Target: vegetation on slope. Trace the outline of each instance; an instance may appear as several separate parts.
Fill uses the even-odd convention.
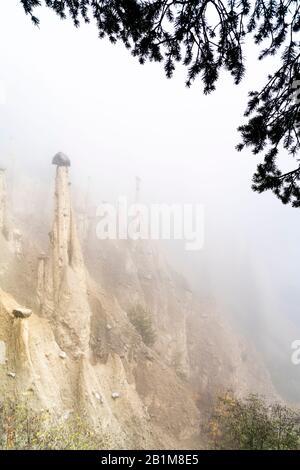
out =
[[[57,420],[50,416],[49,412],[38,412],[34,411],[24,402],[18,402],[11,400],[6,400],[0,403],[0,450],[87,450],[109,448],[108,440],[93,432],[86,422],[78,416],[72,414],[70,418]]]
[[[236,398],[230,391],[223,396],[219,397],[209,420],[206,431],[207,431],[210,447],[216,449],[253,450],[291,450],[300,449],[300,414],[296,411],[278,402],[270,404],[262,397],[256,394],[252,394],[243,399]]]
[[[137,305],[129,311],[128,316],[130,321],[136,329],[139,334],[140,334],[142,338],[144,343],[148,346],[152,346],[155,342],[156,334],[153,325],[152,315],[151,312],[140,305]]]

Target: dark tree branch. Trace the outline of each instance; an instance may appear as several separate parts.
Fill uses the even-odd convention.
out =
[[[299,79],[300,45],[299,41],[300,21],[300,0],[224,0],[81,0],[20,0],[26,14],[30,16],[35,25],[40,23],[34,13],[42,4],[53,10],[64,20],[69,14],[77,28],[81,21],[88,22],[92,19],[96,22],[100,38],[108,37],[111,42],[122,41],[135,57],[143,64],[146,60],[163,62],[167,77],[172,77],[177,62],[182,62],[187,68],[187,87],[200,75],[204,86],[204,93],[209,93],[214,90],[221,69],[226,69],[231,73],[237,85],[246,73],[243,54],[244,40],[247,35],[259,46],[267,45],[259,52],[259,59],[278,54],[282,55],[279,68],[270,75],[265,86],[259,91],[250,91],[248,104],[245,114],[247,122],[238,128],[243,141],[236,148],[241,151],[245,146],[250,147],[254,154],[265,152],[264,161],[259,164],[253,178],[253,190],[260,192],[270,190],[285,203],[291,203],[296,207],[300,207],[300,168],[284,174],[277,166],[279,149],[283,147],[294,159],[300,150],[299,132],[300,124],[300,100],[295,100],[295,80]]]

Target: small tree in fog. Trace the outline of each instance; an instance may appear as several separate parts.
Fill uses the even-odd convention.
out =
[[[72,415],[66,419],[62,418],[55,418],[45,411],[35,411],[26,402],[9,399],[5,399],[0,402],[0,450],[94,450],[108,448],[112,448],[112,443],[107,435],[100,435],[94,432],[94,431],[85,420],[76,415]]]
[[[274,403],[271,407],[272,431],[273,429],[272,440],[272,448],[279,450],[298,449],[300,444],[300,415],[296,411],[289,408],[278,403]]]
[[[218,449],[255,450],[276,450],[299,449],[300,445],[300,441],[299,414],[294,410],[280,403],[268,404],[265,399],[255,394],[252,394],[243,399],[236,398],[232,393],[227,393],[218,399],[208,425],[208,434],[211,447]]]
[[[152,315],[150,311],[142,306],[143,305],[138,304],[129,311],[128,316],[130,321],[136,329],[139,334],[140,334],[142,338],[144,343],[148,346],[152,346],[154,344],[156,336],[155,331],[153,325]]]

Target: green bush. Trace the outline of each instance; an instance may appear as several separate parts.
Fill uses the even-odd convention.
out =
[[[101,437],[91,430],[87,423],[78,416],[73,416],[67,419],[55,419],[47,412],[38,412],[34,411],[25,403],[7,400],[0,403],[0,450],[8,450],[6,449],[16,450],[87,450],[107,448],[107,440]]]
[[[294,410],[280,403],[269,404],[263,397],[253,394],[243,399],[236,398],[230,391],[223,396],[219,397],[209,420],[207,431],[209,439],[210,447],[217,449],[260,450],[292,450],[300,448],[300,415]]]
[[[152,316],[151,312],[140,305],[137,305],[129,311],[128,316],[130,321],[136,329],[141,336],[144,342],[147,346],[151,346],[154,344],[156,336],[153,324]]]

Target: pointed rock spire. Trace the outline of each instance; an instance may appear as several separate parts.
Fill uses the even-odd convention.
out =
[[[71,264],[72,258],[71,240],[72,224],[72,211],[70,195],[68,166],[64,165],[57,165],[55,187],[55,210],[54,221],[51,240],[53,249],[54,263],[57,269],[54,272],[54,288],[58,292],[61,281],[62,274],[64,269]],[[54,161],[56,157],[52,160]]]
[[[53,158],[52,163],[56,165],[54,222],[52,231],[50,235],[50,246],[49,259],[45,256],[40,257],[39,262],[38,297],[42,312],[54,320],[56,328],[56,337],[59,344],[62,349],[74,352],[84,351],[88,348],[90,329],[90,310],[87,298],[86,271],[78,238],[71,200],[69,177],[70,158],[60,152]]]
[[[8,235],[7,220],[7,200],[6,185],[6,181],[5,168],[0,165],[0,232],[6,239]]]

